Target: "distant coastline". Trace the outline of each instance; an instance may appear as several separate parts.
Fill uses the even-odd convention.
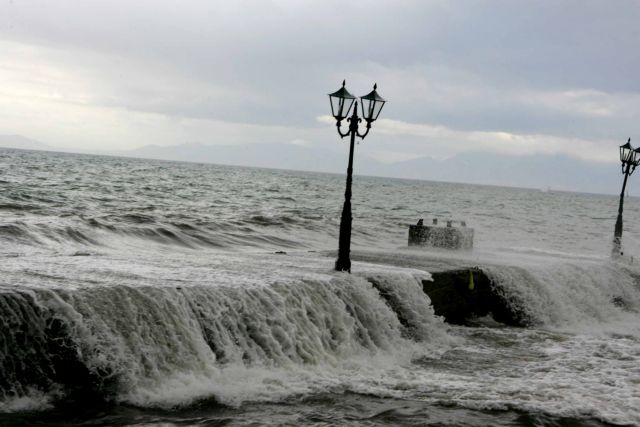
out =
[[[621,181],[617,165],[583,161],[563,155],[543,155],[511,156],[486,153],[464,153],[445,160],[439,160],[427,157],[392,163],[384,163],[369,157],[363,149],[355,166],[355,175],[494,186],[535,189],[548,192],[565,191],[581,193],[616,195]],[[116,150],[106,151],[67,149],[52,146],[37,140],[18,135],[0,135],[0,147],[4,148],[149,159],[252,167],[272,169],[344,174],[346,166],[343,153],[321,148],[288,144],[257,144],[262,148],[256,151],[252,145],[210,145],[191,143],[169,146],[148,145],[132,150]]]

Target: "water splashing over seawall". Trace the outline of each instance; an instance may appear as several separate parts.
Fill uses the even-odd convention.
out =
[[[448,340],[444,324],[435,316],[420,286],[420,278],[408,273],[378,273],[360,277],[343,274],[317,274],[313,277],[291,278],[255,286],[214,286],[192,285],[168,287],[113,285],[75,289],[3,288],[0,295],[3,346],[0,358],[3,373],[0,394],[5,401],[35,394],[74,394],[145,405],[163,403],[181,393],[183,397],[171,404],[180,404],[211,395],[224,402],[255,398],[265,391],[258,386],[254,394],[244,389],[245,397],[237,397],[235,388],[224,390],[219,384],[228,384],[230,375],[246,375],[247,370],[289,369],[300,370],[307,366],[338,370],[349,361],[380,356],[407,360],[414,352],[435,351]],[[382,297],[379,288],[393,294],[393,306]],[[157,391],[173,389],[170,399]]]

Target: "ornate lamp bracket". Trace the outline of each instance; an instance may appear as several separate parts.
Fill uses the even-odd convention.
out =
[[[366,125],[366,130],[363,135],[362,133],[361,135],[359,131],[357,131],[357,136],[362,139],[364,139],[368,134],[371,128],[371,121],[367,120],[366,119],[367,124]]]
[[[336,124],[337,128],[337,131],[341,138],[343,138],[350,135],[350,131],[348,131],[345,133],[344,134],[341,130],[341,120],[338,120]],[[351,119],[347,119],[348,121]]]

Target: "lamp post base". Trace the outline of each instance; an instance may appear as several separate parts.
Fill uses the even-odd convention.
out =
[[[614,237],[613,244],[613,246],[611,256],[613,258],[620,258],[623,254],[621,246],[621,238],[619,237]]]
[[[336,261],[335,266],[335,270],[338,271],[345,271],[350,273],[350,271],[351,263],[349,259],[345,259],[339,258]]]

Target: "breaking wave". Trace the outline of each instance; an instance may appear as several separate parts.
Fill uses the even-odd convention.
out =
[[[436,351],[449,339],[441,320],[435,317],[428,300],[421,289],[421,278],[407,273],[381,273],[365,277],[337,274],[253,287],[209,287],[205,286],[159,287],[108,286],[84,289],[37,289],[4,287],[0,291],[0,336],[4,344],[0,350],[0,410],[9,411],[63,399],[94,399],[129,403],[143,406],[188,404],[198,399],[214,397],[218,402],[235,405],[247,400],[276,399],[281,395],[310,392],[315,387],[338,386],[343,375],[362,375],[364,370],[376,370],[376,359],[386,366],[391,358],[396,366],[407,362],[417,353]]]
[[[287,233],[288,224],[295,224],[296,220],[276,219],[269,219],[262,217],[252,217],[240,222],[194,224],[186,220],[167,222],[158,222],[150,216],[132,215],[124,215],[116,219],[110,218],[82,218],[74,220],[29,223],[22,221],[17,221],[11,224],[0,225],[0,237],[7,242],[17,245],[23,245],[46,248],[68,245],[95,247],[120,247],[124,244],[140,245],[146,242],[159,245],[184,247],[194,249],[204,248],[221,249],[260,248],[264,249],[279,248],[302,248],[308,246],[297,238],[300,233],[293,231]],[[310,229],[306,226],[302,232]]]
[[[605,261],[599,262],[558,262],[541,265],[511,266],[483,266],[482,268],[492,281],[496,290],[513,310],[530,324],[587,333],[608,332],[632,334],[640,337],[640,272],[634,265]]]

